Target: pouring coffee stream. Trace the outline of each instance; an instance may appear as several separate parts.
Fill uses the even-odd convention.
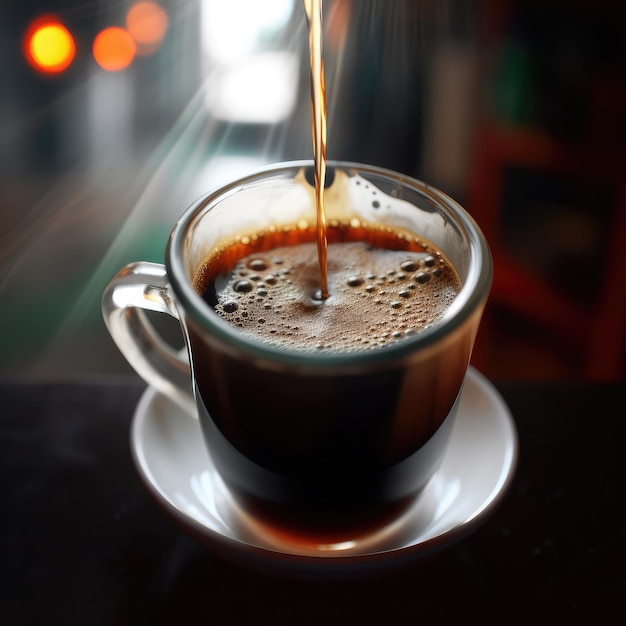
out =
[[[323,25],[321,0],[303,0],[309,29],[310,75],[310,87],[311,119],[314,161],[314,172],[317,225],[316,229],[318,258],[320,274],[320,284],[319,299],[323,301],[329,298],[327,268],[327,245],[326,218],[324,202],[324,193],[326,174],[326,101],[324,67],[323,50]]]

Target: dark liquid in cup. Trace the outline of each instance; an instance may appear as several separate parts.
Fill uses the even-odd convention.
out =
[[[356,227],[347,222],[327,229],[329,241],[327,273],[330,298],[322,299],[319,286],[319,269],[313,229],[282,229],[244,238],[221,247],[205,262],[196,276],[196,288],[219,316],[235,328],[259,341],[283,348],[300,351],[348,352],[385,346],[429,327],[441,317],[460,289],[461,281],[452,264],[431,244],[408,233],[381,226],[360,224]]]
[[[359,365],[338,369],[283,366],[281,389],[276,390],[276,364],[265,368],[252,353],[248,358],[202,347],[201,330],[189,327],[198,392],[207,411],[200,419],[211,453],[227,484],[254,515],[321,532],[326,517],[330,530],[370,526],[396,515],[420,489],[413,477],[430,475],[436,466],[452,420],[442,426],[452,407],[464,375],[473,337],[468,324],[455,331],[468,337],[444,342],[418,364],[399,362],[371,372]],[[269,343],[280,349],[327,354],[377,350],[381,351],[436,322],[457,295],[461,282],[455,268],[435,246],[407,232],[376,225],[348,222],[329,225],[328,269],[330,298],[320,299],[314,228],[277,228],[239,238],[216,249],[195,274],[194,286],[221,318],[257,343]]]

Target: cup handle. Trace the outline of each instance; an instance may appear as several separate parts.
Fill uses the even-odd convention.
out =
[[[103,293],[102,304],[103,317],[110,334],[121,352],[138,374],[150,385],[173,400],[190,415],[197,415],[191,382],[191,369],[186,352],[178,352],[161,338],[145,314],[146,310],[169,314],[176,319],[180,318],[171,294],[165,267],[159,263],[137,262],[126,266],[110,282]]]

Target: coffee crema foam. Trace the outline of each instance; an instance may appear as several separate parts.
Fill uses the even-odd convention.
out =
[[[444,255],[431,244],[406,232],[387,227],[358,224],[353,221],[329,227],[328,266],[328,285],[330,297],[323,301],[319,289],[319,271],[314,229],[304,225],[243,237],[222,247],[205,261],[195,277],[194,286],[219,316],[235,328],[259,341],[283,348],[301,351],[352,352],[386,346],[425,329],[437,322],[456,297],[461,287],[461,281],[454,267]]]

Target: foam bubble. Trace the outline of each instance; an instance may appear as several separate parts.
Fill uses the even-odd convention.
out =
[[[239,306],[238,302],[235,300],[227,300],[227,301],[223,303],[222,308],[225,313],[233,313],[238,310]]]
[[[233,291],[240,293],[246,293],[251,292],[254,288],[254,284],[245,278],[234,283],[233,287]]]
[[[405,272],[412,272],[416,271],[419,267],[419,263],[413,260],[408,260],[400,264],[400,269]]]
[[[253,271],[258,272],[266,270],[268,266],[268,262],[261,258],[253,258],[247,263],[247,267]]]
[[[348,278],[346,282],[349,286],[353,287],[357,287],[363,284],[364,283],[364,279],[362,277],[358,276],[352,276]]]

